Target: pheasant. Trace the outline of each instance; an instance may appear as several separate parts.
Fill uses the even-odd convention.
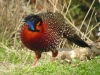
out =
[[[58,50],[56,49],[63,38],[65,38],[82,47],[89,47],[90,49],[90,46],[80,38],[77,34],[73,34],[70,28],[65,22],[65,20],[62,14],[58,13],[48,12],[44,13],[42,13],[34,15],[35,14],[27,15],[29,16],[25,17],[25,20],[24,18],[25,22],[21,30],[21,33],[20,34],[22,43],[29,49],[35,52],[36,56],[36,58],[33,64],[34,65],[36,65],[37,61],[40,59],[42,51],[43,52],[53,51],[52,52],[52,56],[51,61],[53,61],[57,55],[58,54]]]

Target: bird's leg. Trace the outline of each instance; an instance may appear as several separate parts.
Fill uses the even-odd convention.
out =
[[[36,58],[33,64],[34,67],[39,59],[40,59],[41,55],[42,54],[36,54]]]
[[[52,56],[51,61],[52,63],[55,59],[55,58],[58,54],[58,50],[53,50],[52,52]]]

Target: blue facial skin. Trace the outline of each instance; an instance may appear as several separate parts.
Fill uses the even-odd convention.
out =
[[[30,30],[34,31],[35,29],[33,20],[32,22],[30,21],[25,22],[28,24]]]

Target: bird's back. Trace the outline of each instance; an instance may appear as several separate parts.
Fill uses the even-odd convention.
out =
[[[56,32],[55,35],[56,33],[59,34],[61,37],[66,26],[65,21],[65,20],[62,14],[58,13],[54,13],[50,12],[47,13],[39,14],[39,15],[42,19],[44,21],[47,23],[47,27],[49,27],[47,29],[48,33],[51,33],[51,30],[50,29],[54,30]],[[54,35],[54,34],[53,33],[53,35]]]
[[[38,17],[39,15],[42,19],[43,23],[44,26],[46,23],[46,27],[47,26],[45,30],[47,30],[45,32],[46,34],[41,38],[45,41],[42,41],[42,43],[46,43],[45,46],[47,47],[43,50],[47,50],[48,51],[49,50],[56,49],[56,48],[59,44],[61,41],[63,35],[63,31],[64,31],[66,26],[65,21],[63,15],[59,14],[61,13],[55,13],[50,12],[46,13],[38,14]],[[43,49],[43,46],[42,47]]]

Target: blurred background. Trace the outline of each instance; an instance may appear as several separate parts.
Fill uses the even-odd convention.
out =
[[[43,12],[58,12],[63,14],[65,18],[67,24],[73,27],[72,29],[79,33],[80,36],[85,37],[82,39],[85,39],[89,41],[95,41],[97,38],[98,29],[99,25],[100,17],[100,4],[98,0],[73,0],[75,1],[69,0],[38,0],[9,0],[0,0],[0,8],[1,6],[0,13],[0,43],[1,43],[7,46],[13,46],[15,48],[19,46],[20,41],[19,34],[21,27],[23,23],[22,21],[25,16],[31,14],[37,14]]]

